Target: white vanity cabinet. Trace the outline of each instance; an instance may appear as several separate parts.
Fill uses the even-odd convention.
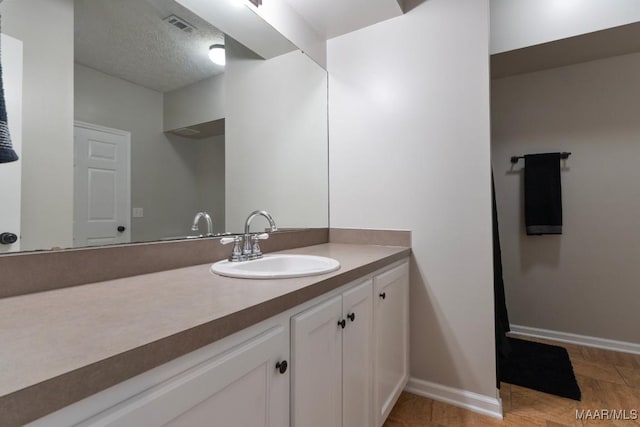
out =
[[[408,380],[409,322],[409,264],[405,262],[374,275],[372,279],[350,286],[340,294],[323,301],[292,317],[291,323],[292,343],[291,351],[292,367],[291,396],[292,414],[291,427],[355,427],[381,426],[384,422]]]
[[[262,427],[280,427],[289,425],[289,369],[279,369],[286,360],[283,356],[287,353],[288,331],[281,326],[273,328],[241,345],[185,372],[170,380],[127,401],[123,404],[85,422],[82,426],[110,426],[135,427],[154,426],[178,427],[189,426]]]
[[[381,427],[408,379],[408,298],[409,270],[407,261],[401,261],[316,298],[73,404],[33,422],[32,427],[92,426],[183,427],[217,426],[236,427]]]
[[[404,263],[374,277],[374,375],[375,381],[374,394],[375,426],[381,427],[408,381],[409,371],[409,270],[408,263]]]
[[[371,426],[371,385],[372,305],[372,280],[367,281],[312,307],[291,319],[292,343],[292,426],[309,427]]]
[[[338,295],[307,310],[293,317],[291,321],[292,343],[292,368],[291,393],[292,415],[291,425],[299,427],[340,427],[342,423],[342,330],[338,323],[342,317],[342,297]]]
[[[60,427],[74,425],[85,427],[132,427],[189,427],[212,426],[237,427],[288,427],[290,418],[289,403],[290,368],[288,364],[290,338],[288,317],[281,317],[277,322],[267,321],[265,325],[250,328],[124,382],[34,422],[32,426]]]
[[[373,359],[371,350],[373,342],[373,324],[372,311],[373,307],[372,286],[372,281],[368,280],[364,283],[343,293],[343,317],[346,323],[343,333],[343,370],[342,374],[343,402],[342,426],[371,426],[373,419],[373,380],[372,375]]]

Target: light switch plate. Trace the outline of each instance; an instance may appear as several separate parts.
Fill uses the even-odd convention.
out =
[[[144,215],[143,208],[133,208],[133,218],[140,218],[144,217]]]

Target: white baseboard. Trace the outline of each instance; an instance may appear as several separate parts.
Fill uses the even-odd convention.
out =
[[[511,325],[511,332],[520,335],[546,339],[585,346],[599,348],[609,350],[636,354],[640,354],[640,344],[622,341],[619,341],[596,337],[543,329],[517,325]]]
[[[501,399],[490,397],[476,393],[414,378],[410,378],[405,389],[408,392],[443,402],[481,414],[490,416],[499,419],[503,418],[502,404]]]

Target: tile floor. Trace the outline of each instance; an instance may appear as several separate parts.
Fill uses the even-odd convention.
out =
[[[624,426],[629,427],[640,426],[640,355],[622,353],[539,339],[512,336],[561,346],[567,349],[582,393],[582,401],[576,401],[547,394],[510,384],[502,383],[500,392],[504,411],[504,420],[499,420],[478,414],[450,405],[404,392],[395,406],[383,427],[443,427],[470,426],[474,427],[495,426],[529,426],[552,427],[574,426],[585,427],[594,425],[603,426]],[[638,420],[577,420],[576,410],[592,410],[625,410],[630,418],[634,409],[638,411]]]

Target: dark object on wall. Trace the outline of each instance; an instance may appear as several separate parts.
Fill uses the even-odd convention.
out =
[[[546,153],[540,154],[525,155],[525,175],[524,180],[525,202],[525,219],[527,235],[562,234],[562,199],[560,165],[561,153]]]
[[[13,148],[10,137],[7,119],[7,114],[4,93],[4,89],[2,77],[2,66],[0,63],[0,163],[5,163],[17,161],[19,159]]]
[[[510,159],[510,160],[512,164],[516,164],[519,160],[520,159],[525,159],[525,156],[512,156]],[[561,159],[568,159],[569,157],[572,153],[570,152],[562,152],[560,153]]]
[[[4,233],[0,233],[0,244],[4,245],[8,245],[16,243],[18,239],[18,237],[16,234],[8,232],[2,232]]]
[[[581,392],[576,380],[572,365],[566,349],[556,346],[512,338],[508,338],[511,346],[511,352],[508,357],[499,356],[500,376],[502,381],[536,390],[579,401],[581,400]]]
[[[497,212],[497,207],[495,193],[495,187],[492,173],[492,206],[493,240],[493,260],[494,282],[494,317],[495,327],[496,361],[497,387],[500,388],[500,367],[498,361],[498,356],[507,357],[510,352],[510,348],[508,339],[506,335],[510,328],[505,296],[502,264]]]

